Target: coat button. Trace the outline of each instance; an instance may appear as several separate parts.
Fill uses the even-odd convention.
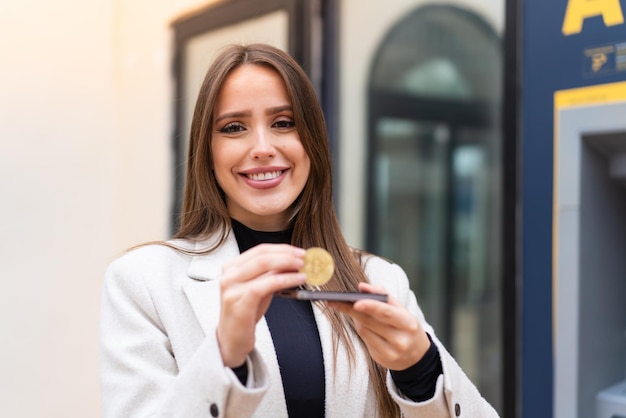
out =
[[[214,403],[213,402],[210,406],[210,413],[212,417],[218,417],[219,413],[219,411],[218,406]]]
[[[459,404],[457,402],[455,405],[455,413],[456,417],[459,417],[461,414],[461,408]]]

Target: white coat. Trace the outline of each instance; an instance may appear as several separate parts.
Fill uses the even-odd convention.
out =
[[[218,250],[206,255],[189,256],[161,245],[149,245],[132,251],[115,260],[106,272],[101,312],[100,341],[103,414],[104,418],[167,417],[230,417],[237,418],[254,417],[275,418],[288,417],[278,364],[268,327],[263,317],[257,325],[255,350],[247,357],[249,374],[247,384],[242,385],[231,369],[223,365],[215,336],[220,310],[219,280],[223,263],[240,254],[232,231],[226,241]],[[387,373],[387,387],[405,417],[497,417],[497,413],[484,399],[436,337],[430,326],[425,321],[401,267],[377,257],[371,257],[366,264],[366,273],[373,284],[382,286],[420,319],[438,347],[443,369],[433,398],[425,402],[415,403],[402,396]],[[330,323],[314,304],[314,312],[321,340],[325,367],[325,418],[376,417],[376,404],[364,352],[359,351],[355,365],[350,370],[346,353],[341,347],[334,365]],[[194,243],[178,240],[177,245],[200,249],[209,247],[211,240]]]

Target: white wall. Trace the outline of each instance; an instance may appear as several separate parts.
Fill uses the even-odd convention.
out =
[[[207,0],[20,0],[0,2],[0,264],[0,329],[3,333],[0,352],[0,415],[10,417],[84,418],[100,415],[97,340],[100,294],[103,273],[108,263],[123,249],[146,240],[167,238],[170,197],[170,145],[173,117],[171,67],[172,41],[170,23],[176,18],[213,1]],[[371,57],[386,28],[419,1],[397,0],[382,2],[377,8],[357,0],[343,1],[341,42],[342,66],[341,141],[350,152],[343,152],[342,174],[346,194],[342,200],[343,225],[351,241],[360,246],[363,206],[361,184],[354,188],[354,179],[364,178],[364,84]],[[500,1],[484,0],[487,20],[497,21],[501,10],[488,8]],[[364,21],[378,24],[364,30]]]
[[[3,335],[0,353],[0,415],[8,417],[94,417],[100,415],[97,339],[101,283],[106,265],[126,247],[146,240],[167,238],[170,197],[170,141],[172,126],[171,33],[170,22],[180,15],[211,1],[175,0],[56,0],[3,1],[0,5],[0,238],[0,329]]]

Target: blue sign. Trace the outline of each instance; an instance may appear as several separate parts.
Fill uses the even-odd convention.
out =
[[[522,386],[521,391],[523,416],[529,418],[552,417],[553,409],[552,250],[553,168],[554,108],[553,99],[555,91],[626,80],[626,24],[624,20],[626,0],[524,0],[523,5],[522,44],[521,152],[522,256],[521,262],[522,282],[521,310],[522,314],[521,347]]]

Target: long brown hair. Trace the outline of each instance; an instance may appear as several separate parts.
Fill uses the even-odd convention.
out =
[[[195,239],[218,233],[220,238],[215,246],[205,251],[210,252],[223,243],[230,229],[230,219],[223,194],[212,170],[211,138],[216,98],[225,80],[232,71],[242,65],[258,65],[273,69],[283,80],[292,103],[295,125],[304,148],[311,161],[311,171],[301,194],[289,209],[286,227],[293,227],[292,244],[304,248],[316,246],[326,248],[334,258],[336,266],[334,279],[322,287],[326,290],[356,291],[359,283],[368,281],[360,261],[360,255],[347,244],[341,232],[334,208],[332,196],[332,166],[327,133],[323,112],[309,78],[296,61],[283,51],[265,44],[229,45],[218,55],[209,69],[201,86],[194,112],[191,126],[186,178],[180,227],[174,238]],[[390,417],[399,416],[399,409],[388,393],[385,383],[386,371],[368,356],[370,376],[374,384],[381,416]],[[352,365],[356,351],[349,334],[355,333],[352,324],[336,311],[320,305],[335,331],[333,341],[336,353],[340,340],[347,347]]]

